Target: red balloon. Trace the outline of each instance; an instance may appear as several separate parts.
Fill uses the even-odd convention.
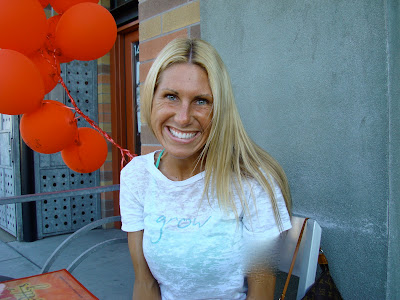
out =
[[[33,62],[24,55],[14,50],[0,49],[0,113],[12,115],[17,115],[33,111],[39,108],[45,94],[44,91],[44,85],[39,71]]]
[[[48,19],[47,20],[47,35],[49,39],[49,34],[50,36],[50,37],[54,42],[55,38],[55,33],[57,25],[62,15],[57,15],[53,16]]]
[[[40,5],[41,3],[42,8],[44,8],[48,6],[49,2],[49,0],[39,0]]]
[[[47,38],[45,43],[45,47],[48,51],[50,55],[55,55],[58,62],[61,63],[66,63],[71,61],[74,59],[65,56],[61,51],[59,48],[56,48],[55,41],[55,35],[57,24],[61,17],[61,15],[56,15],[47,19]]]
[[[52,50],[52,52],[55,48],[55,33],[58,22],[60,20],[61,16],[62,15],[56,15],[47,19],[47,38],[45,44],[47,49]]]
[[[39,109],[33,112],[29,113],[23,115],[20,122],[20,129],[21,135],[26,144],[33,150],[40,153],[49,154],[58,152],[70,145],[74,143],[78,129],[74,114],[71,110],[58,101],[50,100],[45,100]]]
[[[38,1],[28,0],[0,0],[0,48],[5,49],[10,49],[18,51],[24,54],[28,54],[40,48],[44,43],[46,36],[46,30],[47,26],[45,13]]]
[[[61,155],[64,162],[69,168],[78,173],[90,173],[100,168],[106,160],[108,152],[107,144],[103,136],[97,131],[91,128],[81,127],[83,128],[78,128],[78,136],[74,143],[61,151]]]
[[[89,2],[97,4],[100,1],[98,0],[49,0],[50,3],[53,8],[57,13],[61,14],[68,10],[68,9],[74,5],[85,2]]]
[[[43,48],[36,51],[28,57],[35,63],[41,74],[43,81],[45,89],[45,94],[49,93],[57,84],[60,77],[60,65],[55,56],[56,55],[51,55]]]
[[[110,51],[115,42],[117,34],[117,27],[114,18],[107,9],[97,4],[84,2],[80,4],[75,5],[66,11],[62,16],[58,23],[56,30],[56,46],[60,48],[62,52],[65,56],[84,61],[93,60],[102,57]]]

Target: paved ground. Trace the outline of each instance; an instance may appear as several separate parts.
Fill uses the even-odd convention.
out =
[[[91,255],[80,264],[72,273],[84,286],[101,300],[105,299],[116,300],[131,299],[134,276],[133,269],[128,249],[127,243],[119,243],[121,244],[110,245]],[[0,275],[16,278],[26,277],[38,274],[48,258],[61,242],[70,235],[63,235],[45,238],[31,243],[16,241],[3,232],[0,236]],[[78,255],[95,244],[99,242],[110,238],[125,237],[125,233],[116,229],[97,229],[90,232],[84,236],[72,242],[55,262],[50,271],[66,268]]]

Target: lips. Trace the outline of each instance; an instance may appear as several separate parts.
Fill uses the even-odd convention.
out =
[[[189,140],[195,137],[197,133],[198,132],[185,132],[177,131],[177,130],[170,127],[168,129],[172,136],[173,136],[177,138],[182,139]]]

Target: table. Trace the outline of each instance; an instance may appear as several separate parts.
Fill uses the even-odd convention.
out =
[[[64,299],[73,300],[80,300],[84,299],[87,300],[98,299],[77,280],[66,269],[56,271],[33,276],[5,281],[1,283],[5,285],[3,292],[0,295],[0,299],[7,300],[34,300],[38,299],[43,300],[66,300]]]

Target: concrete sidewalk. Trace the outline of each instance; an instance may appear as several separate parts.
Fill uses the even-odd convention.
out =
[[[127,243],[118,243],[120,244],[110,245],[92,254],[81,263],[71,274],[78,280],[91,292],[101,300],[108,300],[131,299],[133,287],[134,274]],[[0,275],[15,278],[25,277],[39,274],[41,269],[49,257],[59,244],[63,242],[70,234],[44,238],[33,242],[19,242],[14,240],[2,238],[0,241]],[[97,243],[112,238],[117,238],[126,237],[126,233],[116,229],[95,229],[74,241],[68,246],[61,255],[54,263],[50,271],[64,269],[80,254]]]

